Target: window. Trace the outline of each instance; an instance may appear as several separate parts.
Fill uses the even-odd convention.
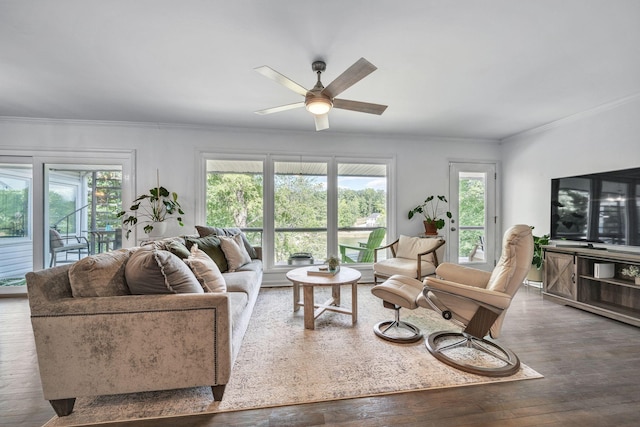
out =
[[[351,163],[339,163],[337,180],[338,190],[338,239],[340,247],[342,262],[372,262],[373,251],[366,247],[370,242],[376,247],[380,246],[381,240],[370,241],[371,232],[378,227],[386,228],[387,206],[387,166],[383,164]],[[353,248],[364,248],[362,250]]]
[[[205,154],[206,176],[204,215],[207,225],[221,227],[239,227],[246,233],[252,243],[263,247],[263,256],[268,267],[288,266],[292,263],[291,255],[300,252],[309,253],[314,263],[323,263],[326,256],[339,254],[339,244],[358,245],[366,242],[371,231],[377,228],[387,228],[388,214],[388,170],[391,159],[372,159],[370,163],[363,159],[352,161],[317,156],[276,156],[266,155],[258,159],[247,159],[241,156]]]
[[[252,245],[262,246],[263,218],[263,160],[238,160],[214,159],[206,161],[206,223],[218,227],[238,227],[243,229]]]
[[[14,165],[4,165],[0,164],[0,239],[17,238],[29,237],[30,212],[29,209],[30,201],[31,179],[31,167],[27,166],[23,167]]]
[[[7,162],[0,163],[0,293],[9,293],[13,288],[25,286],[24,276],[26,272],[33,270],[32,231],[32,165],[19,163],[29,161],[29,159],[4,157]]]
[[[295,253],[310,253],[315,261],[323,261],[327,255],[327,162],[275,161],[274,166],[274,251],[276,264],[288,264],[290,256]]]

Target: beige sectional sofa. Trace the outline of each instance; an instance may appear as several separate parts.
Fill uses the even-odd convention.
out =
[[[137,251],[147,250],[155,254],[151,259],[157,261],[161,255],[176,262],[165,246],[155,246],[153,250],[148,246],[117,251],[86,258],[81,262],[28,273],[27,284],[32,323],[44,396],[60,417],[72,412],[76,397],[114,394],[204,386],[211,386],[215,400],[221,399],[248,324],[262,281],[261,247],[250,248],[251,260],[234,271],[222,271],[226,291],[206,292],[199,288],[197,292],[175,293],[169,283],[166,293],[134,295],[128,290],[127,265]],[[191,236],[177,240],[185,247],[206,243],[202,236]],[[167,265],[160,265],[161,274],[169,274]],[[208,236],[207,243],[217,240]],[[218,228],[217,232],[230,232]]]

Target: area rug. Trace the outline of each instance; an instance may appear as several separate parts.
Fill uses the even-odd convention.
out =
[[[371,285],[358,285],[358,322],[352,326],[351,316],[332,312],[325,312],[316,321],[315,330],[304,330],[303,310],[293,313],[292,289],[288,287],[262,289],[222,401],[214,403],[210,387],[87,398],[78,398],[73,413],[65,418],[54,417],[45,427],[71,426],[139,419],[159,418],[182,415],[231,411],[381,395],[403,392],[539,378],[543,376],[524,364],[514,376],[502,378],[491,378],[466,373],[450,367],[438,361],[429,354],[423,340],[413,344],[394,344],[378,338],[373,333],[374,323],[393,317],[393,311],[382,307],[382,301],[370,294]],[[403,319],[417,325],[426,335],[435,331],[456,329],[452,324],[430,310],[419,309],[402,311]],[[330,288],[316,288],[316,301],[322,301],[329,296]],[[342,303],[347,305],[351,302],[350,287],[343,287]]]

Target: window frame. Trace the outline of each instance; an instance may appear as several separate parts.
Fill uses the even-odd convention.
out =
[[[387,218],[386,225],[387,231],[386,236],[395,236],[396,210],[395,188],[396,178],[396,159],[394,155],[359,155],[333,156],[321,153],[306,153],[302,154],[280,153],[254,153],[199,151],[196,155],[196,169],[199,175],[196,184],[195,220],[197,225],[206,225],[207,214],[206,209],[207,160],[214,160],[263,161],[263,218],[262,251],[265,271],[285,271],[293,267],[286,265],[276,265],[273,250],[275,236],[274,217],[274,163],[278,161],[327,162],[327,252],[332,253],[338,251],[338,163],[377,164],[386,166],[387,173],[386,180],[386,206]]]

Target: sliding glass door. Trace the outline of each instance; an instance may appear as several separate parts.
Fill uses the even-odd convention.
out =
[[[23,292],[25,282],[24,277],[25,273],[33,269],[33,243],[32,220],[32,167],[30,158],[0,156],[0,293],[12,293],[18,290]]]
[[[122,247],[122,231],[117,214],[122,208],[122,165],[90,165],[86,164],[72,165],[66,164],[62,165],[48,164],[45,167],[47,206],[45,218],[48,251],[45,257],[45,265],[54,266],[68,262],[73,262],[89,255],[116,249]]]

